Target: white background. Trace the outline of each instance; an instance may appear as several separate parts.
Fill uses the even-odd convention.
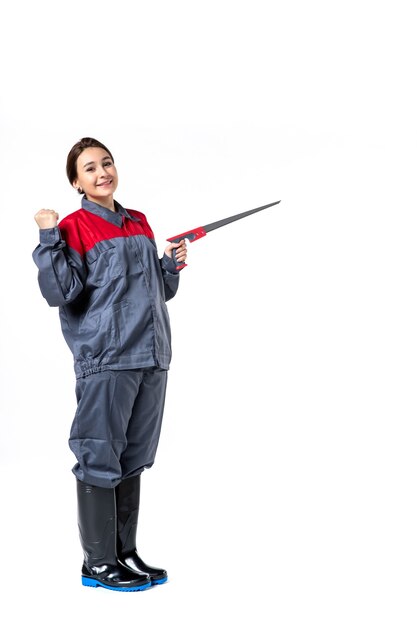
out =
[[[412,2],[250,1],[62,2],[9,2],[0,22],[1,72],[1,336],[1,621],[12,625],[35,621],[43,624],[119,623],[204,625],[244,623],[287,626],[416,625],[417,544],[416,467],[416,150],[416,41]],[[169,584],[136,595],[82,588],[72,456],[66,442],[75,407],[72,359],[60,332],[57,309],[49,309],[37,286],[37,271],[31,257],[39,235],[32,215],[42,207],[56,209],[62,217],[79,208],[79,198],[65,178],[65,159],[71,145],[85,135],[96,137],[112,150],[121,179],[116,198],[127,207],[146,212],[162,254],[167,236],[280,199],[282,204],[216,232],[189,246],[189,266],[182,272],[180,291],[170,305],[174,351],[163,431],[155,467],[144,475],[139,543],[144,559],[169,569]]]

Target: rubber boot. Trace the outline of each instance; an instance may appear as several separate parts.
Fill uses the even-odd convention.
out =
[[[84,552],[84,562],[82,568],[82,585],[96,587],[100,586],[114,591],[140,591],[151,586],[150,578],[144,573],[136,573],[118,562],[116,554],[116,519],[115,490],[111,488],[102,488],[90,485],[77,480],[78,520],[81,544]]]
[[[144,573],[149,575],[152,585],[161,584],[165,583],[168,579],[167,572],[163,569],[149,566],[139,557],[136,547],[136,535],[138,522],[140,493],[140,475],[123,480],[115,489],[117,510],[117,553],[120,562],[134,571],[139,575]]]

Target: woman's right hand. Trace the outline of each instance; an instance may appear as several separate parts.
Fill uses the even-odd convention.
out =
[[[52,228],[56,227],[59,218],[59,214],[53,210],[47,209],[42,209],[37,212],[34,218],[40,229],[45,229]]]

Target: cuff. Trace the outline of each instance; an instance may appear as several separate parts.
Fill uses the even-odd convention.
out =
[[[164,254],[161,260],[161,265],[162,269],[172,274],[179,274],[179,270],[176,269],[176,264],[173,259],[164,253]]]
[[[58,227],[53,227],[55,228],[39,229],[40,244],[48,245],[52,245],[61,241],[61,235]]]

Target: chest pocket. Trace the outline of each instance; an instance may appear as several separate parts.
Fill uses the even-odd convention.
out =
[[[123,267],[116,247],[111,240],[104,240],[97,243],[92,249],[87,252],[86,257],[88,272],[87,281],[90,285],[97,286],[102,286],[123,274]]]

